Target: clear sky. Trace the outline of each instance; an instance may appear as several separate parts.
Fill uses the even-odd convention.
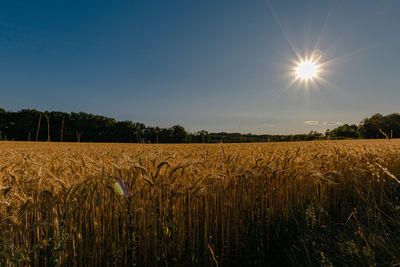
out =
[[[16,1],[1,1],[0,6],[0,106],[8,110],[31,108],[40,110],[81,111],[163,127],[180,124],[190,131],[198,130],[281,134],[300,133],[336,127],[329,122],[356,123],[377,112],[385,114],[400,111],[400,0],[320,1],[274,1],[258,0],[144,1],[26,1]],[[294,66],[292,62],[296,57],[292,47],[301,54],[317,49],[322,52],[322,60],[331,62],[320,76],[331,84],[323,83],[307,88],[299,82],[288,88],[292,78],[288,75]]]

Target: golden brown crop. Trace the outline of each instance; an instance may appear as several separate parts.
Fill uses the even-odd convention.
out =
[[[382,247],[379,242],[389,242],[384,234],[377,236],[371,227],[392,234],[388,228],[400,224],[397,197],[399,185],[395,179],[400,173],[400,141],[333,141],[249,144],[207,144],[169,145],[0,142],[0,265],[100,266],[165,265],[276,265],[280,259],[289,264],[331,264],[342,259],[329,259],[330,252],[325,250],[321,236],[333,234],[327,230],[337,227],[341,233],[352,227],[351,233],[358,231],[354,238],[345,242],[336,239],[337,248],[346,251],[353,249],[361,256],[350,262],[368,261],[377,262],[375,248]],[[397,243],[391,242],[382,253],[392,265],[399,262]],[[119,195],[112,186],[118,176],[128,183],[131,194],[127,197]]]

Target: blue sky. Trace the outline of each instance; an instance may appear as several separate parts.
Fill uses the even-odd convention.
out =
[[[31,108],[42,110],[81,111],[113,117],[120,120],[131,120],[164,127],[180,124],[190,131],[197,130],[283,134],[300,133],[336,127],[329,122],[358,123],[364,118],[376,113],[400,112],[400,1],[390,0],[328,1],[245,1],[241,0],[161,1],[70,1],[4,1],[0,3],[0,106],[8,110]],[[332,62],[321,75],[331,85],[323,84],[309,87],[296,83],[288,89],[292,77],[288,75],[294,66],[292,60],[296,57],[290,43],[302,54],[315,48],[322,51],[322,60]]]

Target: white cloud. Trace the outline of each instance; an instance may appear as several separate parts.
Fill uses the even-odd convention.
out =
[[[315,121],[304,121],[305,124],[314,126],[321,125],[341,125],[344,123],[336,121],[334,122],[330,121],[332,122],[325,121],[323,122]]]
[[[317,121],[304,121],[305,124],[310,125],[314,125],[312,126],[319,125],[319,122]]]
[[[340,122],[336,122],[338,121],[334,122],[322,122],[323,125],[341,125],[344,123]]]

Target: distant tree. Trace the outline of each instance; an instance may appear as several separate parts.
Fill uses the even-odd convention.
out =
[[[360,123],[359,128],[360,133],[363,138],[381,138],[385,136],[379,131],[381,130],[390,137],[396,138],[400,138],[400,114],[395,113],[384,116],[380,114],[375,114],[371,117],[365,119]]]
[[[172,128],[172,142],[177,143],[181,143],[186,142],[187,137],[188,135],[184,128],[185,127],[183,127],[179,125],[174,125]]]
[[[68,113],[56,111],[48,111],[42,112],[31,109],[24,109],[16,112],[8,111],[0,108],[0,130],[2,138],[10,140],[35,140],[37,135],[39,141],[49,140],[51,136],[52,141],[62,141],[69,142],[73,141],[92,142],[107,142],[172,143],[194,142],[199,143],[215,143],[260,142],[303,141],[324,139],[365,138],[382,138],[386,136],[396,138],[400,137],[400,114],[395,113],[384,116],[378,113],[362,121],[358,126],[354,124],[350,125],[346,124],[325,132],[325,136],[315,131],[311,131],[307,134],[285,135],[260,135],[222,132],[216,133],[210,133],[204,130],[192,133],[188,133],[181,125],[175,125],[170,128],[149,127],[142,123],[127,121],[117,121],[111,118],[82,112],[76,113]]]
[[[327,130],[327,134],[329,134],[329,137],[334,138],[357,138],[359,137],[359,133],[357,125],[352,124],[352,125],[345,124],[341,126],[329,131],[329,133]]]
[[[304,136],[304,140],[311,141],[309,140],[314,140],[323,139],[323,134],[316,131],[310,131],[310,133],[309,134]]]
[[[331,130],[329,129],[327,129],[325,133],[325,136],[329,138],[331,134]]]
[[[383,117],[384,129],[382,129],[385,133],[389,135],[389,137],[398,138],[400,137],[400,114],[394,113],[392,114],[390,114]]]
[[[205,130],[201,130],[189,135],[190,141],[190,142],[195,143],[207,143],[209,140],[209,133]]]
[[[359,129],[361,136],[365,138],[377,138],[379,134],[379,129],[385,130],[384,118],[381,114],[377,113],[372,116],[372,117],[364,119],[360,124]]]
[[[134,123],[135,131],[136,138],[137,142],[141,143],[143,142],[145,138],[144,134],[146,127],[143,123]]]

